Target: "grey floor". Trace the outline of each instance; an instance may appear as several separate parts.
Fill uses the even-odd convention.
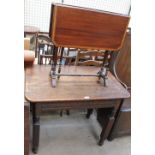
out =
[[[121,138],[117,138],[110,142],[106,140],[103,146],[102,147],[97,145],[97,144],[101,130],[100,126],[96,120],[96,118],[95,114],[91,115],[91,117],[88,121],[85,117],[85,111],[70,111],[71,113],[69,117],[65,114],[61,118],[58,113],[55,113],[51,115],[41,116],[41,120],[40,121],[41,125],[40,132],[40,144],[39,148],[38,155],[130,155],[131,153],[131,140],[130,136],[123,137]],[[34,155],[33,154],[30,150],[30,155]]]

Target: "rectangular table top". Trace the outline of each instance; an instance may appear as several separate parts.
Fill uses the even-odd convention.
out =
[[[51,82],[51,78],[49,75],[51,67],[52,66],[44,65],[35,65],[31,68],[27,68],[25,72],[25,97],[28,101],[37,103],[38,102],[49,102],[66,101],[70,101],[99,100],[120,99],[127,98],[130,96],[128,92],[115,78],[110,72],[108,74],[107,85],[108,86],[104,87],[102,81],[101,83],[97,82],[99,78],[95,77],[81,76],[80,77],[72,76],[61,76],[59,80],[57,80],[57,83],[56,88],[52,88]],[[88,66],[62,66],[62,70],[61,73],[70,73],[91,74],[95,74],[99,71],[100,67]]]

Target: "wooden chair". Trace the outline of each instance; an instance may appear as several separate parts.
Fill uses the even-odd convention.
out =
[[[104,56],[104,51],[92,50],[94,51],[83,49],[78,49],[77,56],[76,55],[75,65],[79,65],[90,66],[100,66],[102,65],[102,61]]]
[[[51,64],[53,56],[53,48],[54,46],[52,42],[51,43],[51,38],[46,35],[39,34],[37,37],[37,50],[38,60],[38,64]],[[75,58],[75,56],[71,56],[68,54],[72,51],[74,51],[77,49],[68,48],[67,51],[67,53],[64,53],[63,58],[64,60],[65,58],[65,64],[70,64],[73,58],[74,60]],[[60,59],[61,54],[61,50],[64,50],[64,48],[59,47],[58,54],[57,60],[58,59]]]
[[[54,46],[52,42],[51,43],[51,39],[47,36],[43,35],[38,35],[37,38],[37,46],[38,60],[38,64],[43,64],[43,59],[44,61],[45,59],[45,63],[44,64],[47,64],[47,59],[49,64],[50,64],[52,59],[53,51],[53,46]]]

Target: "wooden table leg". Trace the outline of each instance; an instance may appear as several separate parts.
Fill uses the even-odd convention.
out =
[[[120,109],[122,105],[123,101],[122,99],[118,104],[115,104],[117,105],[113,108],[112,109],[108,115],[106,120],[106,124],[107,125],[103,126],[102,131],[100,136],[99,145],[102,146],[104,142],[105,139],[108,138],[109,135],[112,129],[116,116]]]
[[[55,76],[56,72],[57,58],[58,47],[54,46],[53,53],[53,59],[51,71],[52,73],[51,72],[52,78],[52,87],[56,87],[56,74]]]
[[[58,73],[60,73],[61,72],[61,68],[63,56],[64,47],[61,47],[60,56],[60,60],[59,64]],[[58,75],[58,80],[60,77],[60,75]]]
[[[106,122],[105,124],[107,125],[103,126],[102,131],[100,136],[99,145],[102,146],[104,142],[105,139],[110,137],[109,136],[109,135],[113,127],[116,116],[119,112],[123,103],[123,99],[116,101],[115,106],[115,108],[114,106],[110,112],[107,117]]]
[[[109,134],[107,138],[109,141],[112,141],[114,138],[112,134],[111,133],[113,132],[115,124],[121,109],[122,105],[124,101],[124,99],[122,99],[118,110],[117,111],[116,115],[115,116],[115,123],[114,121],[113,125],[112,129],[111,129]]]
[[[40,129],[40,125],[39,116],[36,115],[36,104],[35,103],[31,103],[32,109],[32,119],[33,127],[33,131],[32,135],[33,133],[32,138],[32,151],[33,153],[37,153],[38,151],[39,143]]]
[[[109,115],[106,121],[106,126],[102,128],[102,131],[100,137],[99,144],[101,147],[104,143],[104,141],[107,137],[109,133],[109,132],[111,129],[114,122],[114,112],[112,112],[111,115]]]
[[[29,103],[25,101],[24,102],[24,155],[29,155],[29,147],[30,135],[29,137],[30,133],[30,129],[29,131],[30,126],[29,123],[30,115],[29,111],[30,111]]]

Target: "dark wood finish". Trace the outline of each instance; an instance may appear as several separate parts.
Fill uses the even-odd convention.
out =
[[[62,72],[61,71],[62,62],[63,56],[63,52],[64,48],[62,47],[60,50],[60,60],[59,64],[58,73]],[[58,76],[58,80],[60,77],[61,76]]]
[[[58,55],[58,49],[59,51],[58,47],[54,46],[53,53],[53,60],[51,70],[52,74],[50,75],[52,75],[51,79],[52,77],[51,83],[52,81],[52,87],[56,87],[56,77],[57,79],[56,72],[57,61],[58,57],[57,59]]]
[[[45,66],[34,65],[34,67],[26,69],[26,85],[25,96],[27,100],[31,103],[33,108],[32,113],[33,111],[33,152],[37,153],[39,142],[39,121],[40,109],[44,109],[45,111],[49,110],[76,109],[86,108],[90,109],[95,108],[111,108],[106,119],[107,121],[105,128],[103,128],[100,136],[99,145],[102,145],[109,134],[109,132],[115,119],[116,112],[117,112],[120,106],[120,101],[124,98],[128,98],[129,94],[117,80],[113,77],[111,73],[108,74],[108,84],[106,88],[101,84],[97,83],[95,77],[63,77],[59,80],[56,88],[52,88],[51,83],[51,78],[49,75],[50,70],[50,66]],[[77,72],[88,73],[97,72],[99,67],[77,66],[67,66],[62,68],[62,72],[68,72],[72,73],[76,71]]]
[[[29,121],[30,117],[29,112],[29,103],[28,102],[24,102],[24,155],[29,155],[29,148],[30,138],[29,134],[30,136],[29,127],[30,129],[29,123],[30,125]]]
[[[57,83],[57,87],[53,89],[51,87],[51,77],[49,76],[50,70],[50,66],[42,66],[34,65],[34,67],[32,68],[28,68],[26,71],[26,98],[28,101],[35,102],[46,102],[50,101],[54,102],[59,101],[69,101],[96,100],[111,99],[128,98],[130,94],[126,91],[124,91],[124,89],[118,81],[114,78],[110,72],[109,73],[107,83],[107,87],[103,87],[103,83],[99,84],[97,81],[97,77],[76,77],[76,78],[71,76],[69,77],[61,77],[61,78]],[[80,73],[87,74],[94,73],[94,74],[98,71],[99,67],[91,66],[63,66],[62,69],[62,73]],[[88,100],[87,96],[89,96]]]
[[[121,48],[129,21],[129,16],[122,15],[118,14],[90,9],[76,7],[58,4],[54,4],[52,7],[51,23],[52,23],[49,36],[52,38],[52,42],[57,46],[67,47],[80,48],[98,49],[113,50],[117,50]]]
[[[107,117],[107,119],[105,119],[106,125],[103,127],[100,137],[104,137],[102,138],[100,138],[99,145],[102,145],[104,143],[104,139],[106,139],[109,133],[110,130],[111,132],[111,129],[115,120],[116,109],[113,109],[110,115],[110,116]]]
[[[35,153],[37,153],[39,144],[39,140],[40,134],[39,135],[40,131],[40,126],[39,117],[37,117],[37,110],[35,104],[31,104],[32,110],[32,116],[33,126],[33,130],[32,145],[32,151]]]

